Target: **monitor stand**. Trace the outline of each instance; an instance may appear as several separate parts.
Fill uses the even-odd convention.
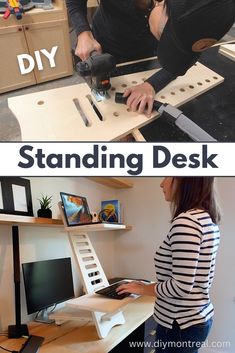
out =
[[[22,336],[28,336],[28,333],[29,334],[27,325],[21,323],[21,302],[20,279],[20,260],[19,237],[19,229],[17,225],[13,225],[15,226],[12,226],[12,233],[13,255],[13,264],[14,278],[15,300],[15,325],[9,325],[8,328],[8,338],[19,338]]]
[[[48,309],[46,309],[48,308],[44,309],[38,312],[38,313],[34,319],[34,321],[48,324],[54,323],[55,321],[54,319],[50,319],[49,317],[50,311],[48,314]]]
[[[87,234],[81,231],[80,227],[72,227],[71,231],[67,229],[67,224],[62,207],[62,203],[60,202],[58,204],[63,222],[64,225],[69,237],[70,244],[74,254],[76,262],[80,271],[83,284],[84,291],[88,294],[93,294],[97,290],[101,288],[109,285],[109,283],[95,251]],[[123,324],[125,323],[125,319],[121,310],[119,309],[111,313],[107,313],[98,311],[91,311],[94,323],[99,337],[102,338],[106,337],[110,331],[114,326]]]

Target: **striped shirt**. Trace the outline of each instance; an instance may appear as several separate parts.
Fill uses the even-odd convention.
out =
[[[211,218],[207,212],[200,210],[190,210],[177,216],[172,222],[172,225],[168,235],[156,252],[154,260],[155,264],[157,283],[155,287],[156,299],[154,309],[154,318],[160,324],[168,328],[172,328],[173,321],[176,320],[182,330],[193,325],[205,322],[213,316],[213,307],[209,297],[209,290],[213,281],[215,266],[215,260],[220,239],[220,235],[218,226],[212,222]]]

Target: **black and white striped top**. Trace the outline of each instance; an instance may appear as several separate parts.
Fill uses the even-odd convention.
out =
[[[156,294],[156,298],[154,310],[154,318],[160,324],[168,328],[172,328],[173,320],[177,321],[181,329],[204,322],[213,316],[213,307],[209,297],[209,290],[213,281],[215,266],[215,260],[220,239],[220,235],[218,226],[212,222],[211,218],[207,212],[200,210],[190,210],[177,216],[173,221],[169,233],[157,251],[154,259],[155,263],[157,282],[155,288]]]

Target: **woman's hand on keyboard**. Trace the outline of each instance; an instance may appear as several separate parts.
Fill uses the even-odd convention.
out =
[[[142,282],[138,281],[133,281],[128,283],[120,285],[116,290],[117,293],[119,294],[128,293],[132,294],[143,295],[156,296],[156,294],[154,288],[156,284],[154,283],[146,284]]]

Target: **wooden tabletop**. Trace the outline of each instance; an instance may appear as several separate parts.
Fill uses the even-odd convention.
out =
[[[107,353],[117,345],[139,326],[151,316],[153,312],[154,297],[142,296],[126,306],[123,311],[126,322],[124,325],[117,326],[112,329],[107,337],[103,339],[99,339],[94,324],[87,320],[75,321],[69,321],[60,326],[56,326],[55,324],[44,324],[33,322],[28,325],[30,334],[46,337],[45,338],[43,345],[40,349],[40,353],[99,353]],[[24,338],[16,339],[9,339],[1,337],[0,341],[2,346],[11,350],[20,350],[21,346],[25,340]]]

